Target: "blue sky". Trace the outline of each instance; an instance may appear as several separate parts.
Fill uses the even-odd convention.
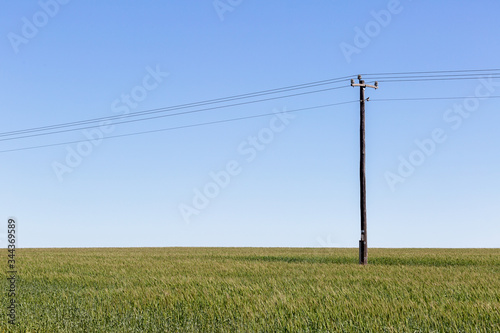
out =
[[[0,81],[2,113],[1,133],[10,131],[147,110],[340,77],[374,73],[498,68],[499,43],[497,17],[500,7],[497,1],[468,2],[444,1],[371,1],[367,4],[331,1],[217,1],[122,2],[42,0],[17,2],[3,1],[0,16]],[[0,151],[70,141],[85,142],[1,153],[0,208],[4,220],[13,215],[19,221],[18,244],[24,247],[160,246],[244,246],[357,247],[359,236],[358,130],[359,104],[353,103],[292,113],[285,117],[274,113],[327,104],[357,101],[359,89],[347,88],[179,116],[94,129],[85,135],[82,131],[0,142]],[[499,99],[474,99],[477,93],[500,95],[500,79],[406,82],[380,82],[380,90],[366,90],[372,101],[367,103],[367,192],[369,247],[500,247],[500,218],[498,214],[500,179]],[[99,138],[104,137],[267,113],[267,117],[105,140]],[[392,186],[386,178],[412,157],[417,165]],[[470,95],[470,99],[403,101],[375,101],[381,99]],[[466,118],[450,118],[455,107],[470,108]],[[373,29],[368,37],[360,41],[359,32]],[[345,44],[358,48],[355,53],[345,52]]]

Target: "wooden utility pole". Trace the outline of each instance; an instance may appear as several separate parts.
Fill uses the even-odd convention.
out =
[[[364,91],[366,87],[377,89],[378,87],[378,82],[375,82],[375,85],[368,85],[361,79],[361,75],[358,75],[358,84],[354,83],[354,79],[351,79],[351,87],[360,86],[360,201],[361,223],[361,238],[359,242],[359,264],[364,265],[368,264],[367,257],[368,259],[367,236],[367,225],[366,202],[366,188],[365,165],[365,102]]]

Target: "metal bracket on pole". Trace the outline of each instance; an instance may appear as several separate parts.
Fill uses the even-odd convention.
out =
[[[367,87],[371,88],[378,89],[378,81],[375,81],[374,85],[365,84],[363,80],[361,80],[361,75],[358,75],[358,77],[359,83],[355,83],[355,80],[353,79],[351,79],[351,86],[354,87],[358,86],[361,87],[365,88]]]

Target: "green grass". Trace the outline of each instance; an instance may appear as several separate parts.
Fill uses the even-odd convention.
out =
[[[129,248],[125,249],[18,249],[16,255],[18,271],[17,286],[18,295],[17,324],[15,328],[7,325],[6,308],[8,299],[4,296],[1,312],[0,331],[25,332],[500,332],[500,249],[369,249],[369,266],[362,267],[357,264],[357,249],[233,248]],[[4,268],[3,273],[2,294],[6,296],[7,284]]]

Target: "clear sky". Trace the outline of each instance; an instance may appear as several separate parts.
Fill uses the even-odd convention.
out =
[[[0,1],[0,73],[1,133],[94,118],[112,116],[247,93],[358,74],[499,68],[500,40],[498,36],[500,3],[495,0],[474,2],[408,0],[371,2],[210,0],[200,1],[121,1],[44,0],[38,1]],[[72,141],[84,142],[0,153],[0,210],[5,230],[0,230],[3,243],[9,216],[17,218],[20,247],[173,246],[242,246],[357,247],[359,238],[358,126],[359,108],[358,102],[277,115],[272,113],[358,100],[359,88],[346,88],[172,117],[15,140],[0,141],[0,151]],[[448,81],[380,82],[380,89],[365,92],[372,100],[367,103],[367,196],[369,247],[500,247],[500,160],[499,147],[500,99],[474,99],[477,94],[500,95],[500,78]],[[100,137],[104,137],[268,113],[266,117],[104,140]],[[382,101],[376,99],[471,96],[467,99]],[[453,111],[460,107],[471,111],[461,116]],[[336,85],[350,85],[348,79]]]

